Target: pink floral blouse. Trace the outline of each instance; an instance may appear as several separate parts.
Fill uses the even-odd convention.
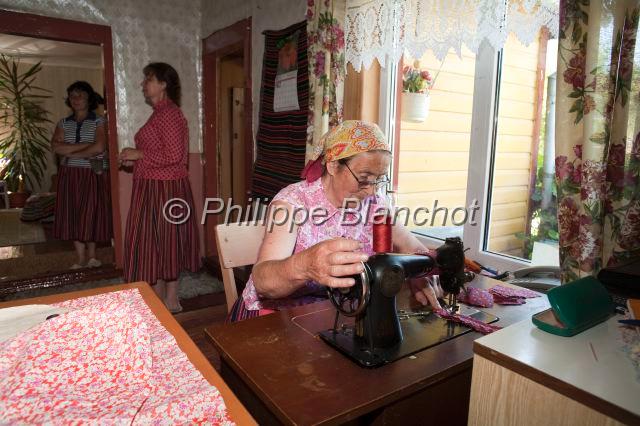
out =
[[[302,223],[298,228],[297,238],[293,254],[300,252],[320,242],[331,239],[341,237],[357,240],[363,244],[363,251],[369,254],[373,254],[372,241],[372,230],[373,216],[377,209],[387,207],[388,203],[385,197],[378,195],[369,198],[363,201],[358,209],[351,209],[337,208],[330,203],[325,194],[321,178],[309,184],[306,180],[288,186],[283,189],[274,197],[273,201],[284,201],[297,209],[309,212],[310,219],[302,221],[303,213],[299,213],[297,223]],[[315,282],[308,282],[306,286],[298,290],[289,297],[280,299],[271,299],[261,298],[256,291],[252,275],[248,281],[242,295],[247,310],[267,309],[276,310],[308,304],[326,298],[325,287]],[[328,213],[324,214],[323,209]]]

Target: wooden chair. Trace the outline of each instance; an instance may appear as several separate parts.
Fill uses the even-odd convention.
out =
[[[265,234],[265,224],[260,222],[256,224],[253,222],[237,222],[239,223],[221,224],[216,226],[216,241],[219,259],[222,272],[224,288],[228,312],[231,310],[238,296],[233,268],[243,266],[252,265],[257,261],[259,250]]]

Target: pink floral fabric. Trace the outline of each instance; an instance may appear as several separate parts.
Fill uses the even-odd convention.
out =
[[[517,289],[500,285],[497,285],[489,289],[495,303],[503,305],[521,305],[526,303],[526,298],[533,298],[542,296],[540,294],[530,290],[522,288]]]
[[[483,307],[487,308],[492,307],[494,302],[492,294],[486,290],[475,287],[468,287],[460,292],[457,298],[458,301],[469,305]]]
[[[504,305],[520,305],[526,303],[526,298],[533,298],[542,296],[535,292],[524,288],[516,289],[500,285],[496,285],[490,289],[486,290],[470,286],[460,292],[457,298],[459,302],[474,306],[485,307],[492,307],[494,303]]]
[[[444,319],[451,321],[460,323],[474,330],[483,334],[489,334],[493,332],[501,329],[502,327],[496,325],[488,324],[466,315],[457,314],[453,314],[444,309],[436,309],[435,311],[438,316]]]
[[[563,283],[597,273],[601,268],[621,262],[637,254],[640,249],[640,197],[637,189],[640,184],[640,127],[635,116],[640,104],[640,98],[635,88],[634,65],[638,63],[637,35],[640,17],[640,6],[635,2],[623,3],[617,8],[608,7],[604,2],[560,0],[560,27],[556,108],[556,178],[558,198],[558,222],[561,266]],[[603,34],[602,28],[609,28]]]
[[[499,295],[503,297],[511,297],[528,298],[532,298],[541,297],[541,294],[531,290],[523,288],[516,288],[508,287],[501,285],[495,285],[488,291],[494,295]]]
[[[314,209],[325,208],[329,215],[318,219],[302,221],[299,217],[297,223],[303,223],[298,228],[297,239],[293,253],[297,253],[325,240],[341,237],[357,240],[363,244],[363,251],[369,254],[373,254],[372,240],[372,232],[373,216],[376,209],[388,207],[387,200],[381,196],[376,196],[364,201],[361,205],[359,210],[351,212],[345,209],[334,207],[325,196],[321,178],[312,182],[303,181],[287,186],[274,197],[273,201],[284,201],[298,209],[310,212]],[[242,294],[247,310],[270,309],[277,310],[289,307],[302,305],[325,299],[325,287],[313,282],[309,282],[306,287],[298,291],[287,298],[277,299],[261,299],[257,293],[251,276]]]
[[[66,423],[111,423],[144,424],[209,423],[227,425],[233,424],[228,416],[224,402],[218,390],[207,382],[189,361],[172,336],[161,324],[145,303],[137,289],[72,300],[57,305],[73,309],[0,344],[0,424]]]

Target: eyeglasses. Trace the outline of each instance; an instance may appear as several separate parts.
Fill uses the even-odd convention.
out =
[[[381,187],[385,185],[389,182],[389,178],[386,175],[379,179],[375,181],[360,180],[356,175],[350,168],[347,163],[343,163],[347,168],[358,184],[359,189],[364,189],[368,188],[373,185],[376,189]]]

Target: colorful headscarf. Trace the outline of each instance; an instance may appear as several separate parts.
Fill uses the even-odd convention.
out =
[[[351,157],[363,152],[378,150],[382,150],[390,152],[390,148],[382,131],[376,124],[358,120],[348,120],[341,123],[322,136],[318,145],[318,152],[314,153],[314,158],[308,162],[301,174],[308,182],[312,182],[320,178],[324,170],[323,165],[329,162]]]

